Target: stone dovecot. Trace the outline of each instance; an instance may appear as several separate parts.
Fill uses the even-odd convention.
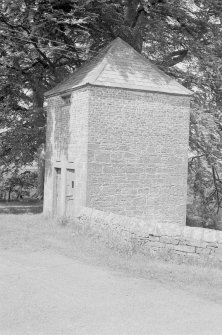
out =
[[[161,71],[121,39],[117,38],[111,43],[96,57],[84,65],[67,79],[48,92],[46,96],[48,100],[45,189],[44,200],[44,213],[59,216],[75,216],[81,206],[91,207],[104,211],[130,216],[143,218],[150,222],[168,222],[184,225],[186,212],[187,171],[190,100],[191,92]]]

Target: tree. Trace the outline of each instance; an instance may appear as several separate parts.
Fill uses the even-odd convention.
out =
[[[84,43],[87,36],[87,25],[90,20],[85,14],[84,7],[80,4],[77,9],[65,2],[47,1],[3,1],[1,5],[0,20],[0,38],[1,52],[0,63],[1,69],[0,92],[0,104],[1,110],[0,121],[1,127],[6,128],[8,131],[1,134],[1,144],[0,153],[3,172],[13,169],[17,171],[20,167],[33,161],[37,154],[41,145],[45,140],[45,125],[44,92],[52,85],[62,79],[61,73],[65,75],[81,63],[82,51],[85,47],[80,48],[76,45]]]
[[[10,201],[13,194],[13,199],[20,200],[30,196],[30,190],[36,189],[37,185],[37,173],[32,171],[27,170],[27,171],[19,173],[15,173],[9,174],[2,179],[0,183],[1,191],[4,190],[4,200]]]
[[[221,166],[221,92],[222,72],[221,68],[222,42],[221,34],[222,6],[218,0],[113,0],[14,0],[3,0],[0,5],[0,44],[1,48],[0,61],[1,72],[0,83],[0,126],[8,128],[7,132],[1,134],[0,155],[4,169],[15,169],[24,164],[31,162],[37,153],[38,149],[45,140],[45,124],[44,93],[81,65],[86,60],[92,57],[114,38],[120,36],[145,56],[149,58],[166,72],[194,91],[193,110],[191,118],[190,147],[192,154],[190,165],[190,186],[201,199],[207,196],[209,179],[213,183],[212,165],[220,172]],[[205,190],[204,197],[202,191],[193,184],[197,179]],[[200,158],[203,163],[198,165]]]

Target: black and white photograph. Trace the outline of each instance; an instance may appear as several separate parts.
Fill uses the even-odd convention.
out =
[[[0,335],[222,335],[222,0],[0,0]]]

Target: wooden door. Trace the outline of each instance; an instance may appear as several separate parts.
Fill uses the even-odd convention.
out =
[[[74,206],[74,197],[75,179],[75,170],[73,169],[67,169],[66,172],[66,216],[68,217],[73,216]]]
[[[55,181],[54,198],[54,214],[57,216],[61,215],[61,207],[62,203],[61,192],[61,168],[55,168]]]

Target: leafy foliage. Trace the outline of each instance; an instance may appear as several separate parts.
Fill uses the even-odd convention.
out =
[[[37,187],[37,174],[38,173],[27,170],[27,171],[20,173],[15,173],[7,175],[3,178],[0,184],[1,189],[0,196],[5,200],[11,200],[12,196],[15,199],[19,200],[30,196],[30,190],[36,189]]]
[[[202,208],[207,205],[210,213],[215,210],[206,201],[215,188],[212,168],[221,173],[221,119],[222,97],[221,93],[222,73],[221,57],[222,53],[222,4],[217,0],[90,0],[1,0],[0,7],[0,126],[9,130],[0,134],[0,165],[4,171],[16,170],[21,166],[29,163],[36,157],[39,147],[45,140],[45,126],[44,93],[81,65],[84,61],[97,54],[103,46],[116,37],[121,37],[168,73],[194,92],[192,108],[190,135],[190,147],[191,155],[189,167],[189,187],[193,198],[198,198]],[[218,203],[215,198],[214,203]]]

